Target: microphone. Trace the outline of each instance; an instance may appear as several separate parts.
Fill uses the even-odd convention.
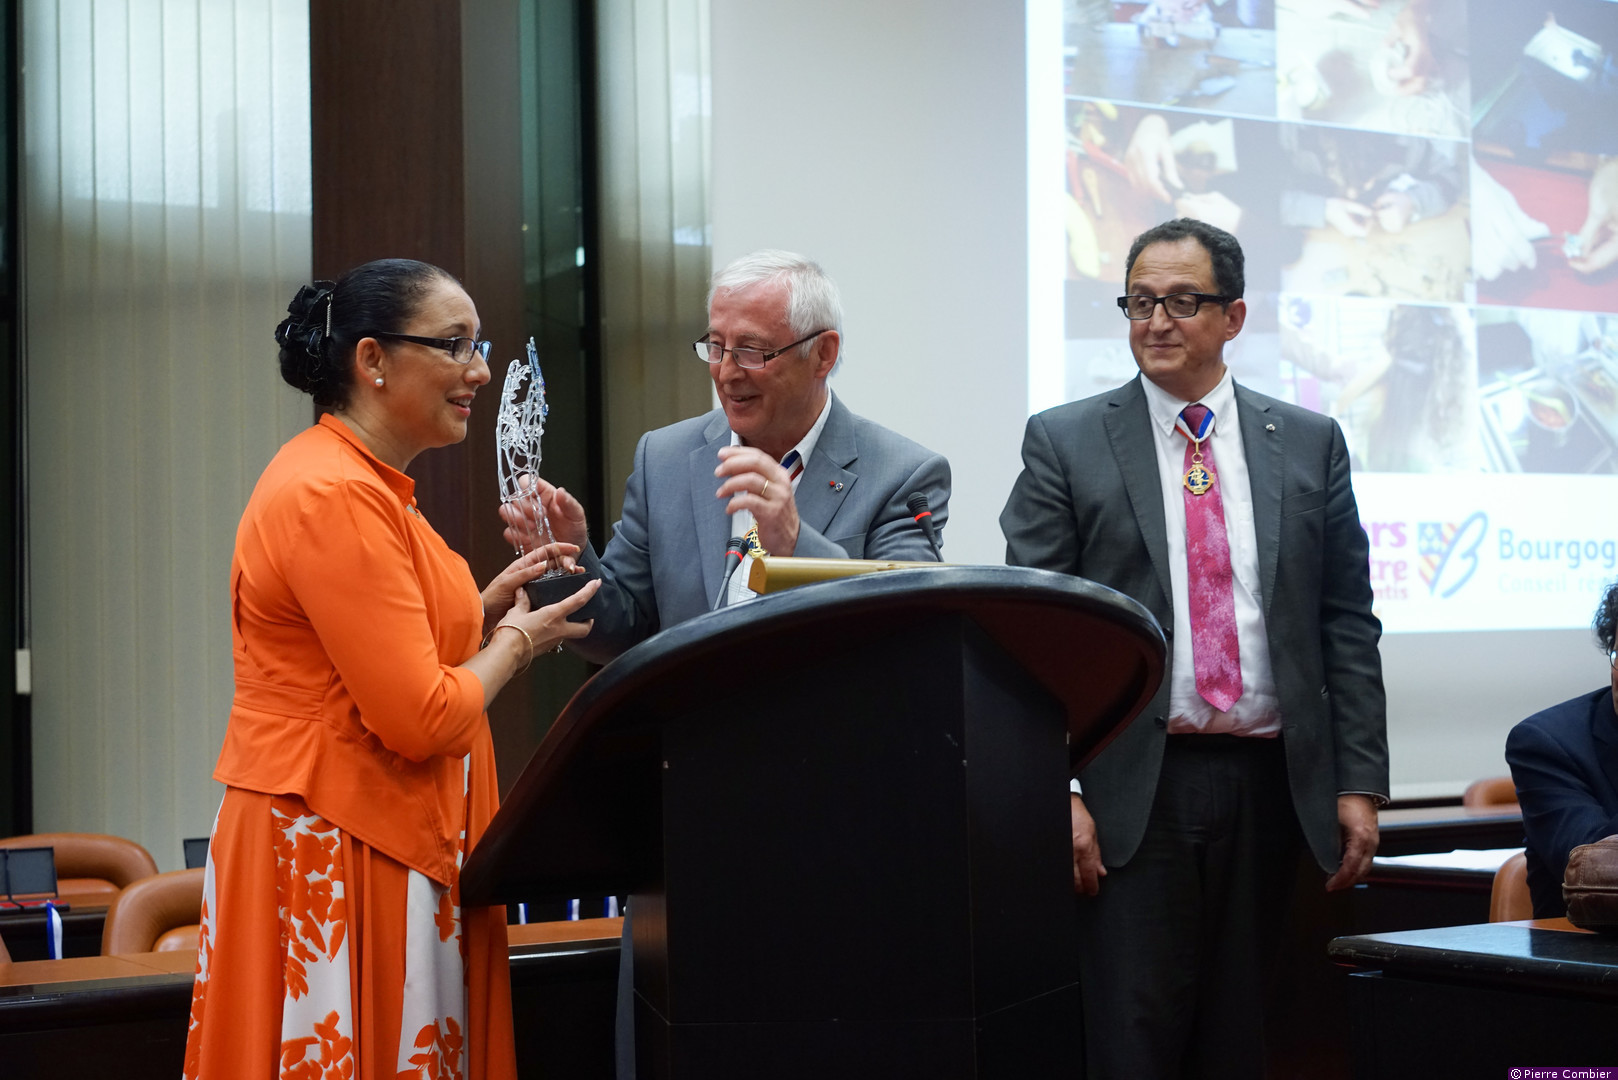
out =
[[[915,520],[922,530],[937,561],[942,562],[941,550],[937,538],[928,499],[925,493],[919,491],[908,495],[907,505]]]
[[[726,552],[727,567],[718,593],[710,610],[717,610],[724,605],[728,595],[728,588],[732,577],[742,562],[742,553],[745,549],[745,540],[738,537],[732,537],[727,545]],[[730,556],[735,556],[733,561]]]

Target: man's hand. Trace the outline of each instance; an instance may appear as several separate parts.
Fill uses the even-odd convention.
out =
[[[526,552],[533,551],[544,543],[538,524],[539,510],[543,508],[555,541],[574,545],[581,549],[588,543],[587,523],[582,505],[562,488],[554,486],[540,477],[523,474],[517,481],[525,492],[523,496],[501,505],[499,513],[506,526],[503,534],[508,543]]]
[[[1334,197],[1326,199],[1325,210],[1326,221],[1341,233],[1352,238],[1362,238],[1368,235],[1370,222],[1375,212],[1371,208],[1355,201]]]
[[[1383,230],[1390,233],[1400,233],[1415,217],[1415,203],[1411,196],[1404,192],[1388,191],[1381,195],[1373,204],[1378,222]]]
[[[1095,824],[1079,795],[1070,793],[1074,891],[1089,896],[1098,895],[1100,878],[1106,876],[1107,871],[1102,863]]]
[[[1611,159],[1600,164],[1591,176],[1587,217],[1578,235],[1581,247],[1580,255],[1568,260],[1570,266],[1579,273],[1588,274],[1602,270],[1618,262],[1618,159]]]
[[[760,544],[772,555],[791,556],[795,550],[800,525],[791,478],[785,469],[768,455],[752,446],[729,446],[718,449],[720,463],[714,475],[723,479],[715,497],[728,500],[726,515],[745,509],[752,514],[757,525]]]
[[[1370,796],[1359,794],[1338,795],[1338,816],[1342,832],[1343,852],[1340,867],[1325,884],[1328,892],[1349,888],[1364,878],[1368,872],[1379,842],[1376,803]]]
[[[1124,162],[1132,186],[1137,190],[1144,190],[1162,202],[1169,203],[1173,198],[1166,185],[1171,185],[1177,190],[1183,190],[1184,186],[1179,175],[1169,127],[1165,117],[1151,113],[1141,120],[1135,129],[1125,153]]]

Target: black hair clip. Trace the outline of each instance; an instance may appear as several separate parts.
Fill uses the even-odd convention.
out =
[[[289,328],[288,336],[299,338],[304,349],[311,357],[320,358],[323,341],[331,335],[333,282],[325,279],[300,287],[287,309],[294,322],[307,326],[312,320],[315,324],[303,332],[294,332]],[[318,307],[323,300],[327,304],[323,323],[317,319]]]

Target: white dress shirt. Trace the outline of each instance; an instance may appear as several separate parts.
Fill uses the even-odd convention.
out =
[[[731,578],[726,602],[726,606],[752,599],[757,595],[747,585],[753,560],[751,554],[744,552],[742,564]],[[829,416],[831,397],[829,391],[824,405],[814,424],[794,448],[806,470],[810,459]],[[755,523],[750,511],[743,509],[731,515],[731,537],[743,538]],[[795,494],[804,473],[801,469],[791,483]],[[740,437],[732,430],[731,446],[744,445]],[[789,451],[786,457],[790,457],[793,451]]]
[[[1228,368],[1216,387],[1198,400],[1213,412],[1212,457],[1217,473],[1232,562],[1234,604],[1242,678],[1242,695],[1227,713],[1219,711],[1197,693],[1189,606],[1183,474],[1187,439],[1175,429],[1179,414],[1186,404],[1141,375],[1150,417],[1164,504],[1173,609],[1172,666],[1168,727],[1169,733],[1226,733],[1272,738],[1281,732],[1279,708],[1263,614],[1251,487],[1231,376]]]

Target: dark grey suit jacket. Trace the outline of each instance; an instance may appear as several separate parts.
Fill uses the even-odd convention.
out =
[[[1341,792],[1388,793],[1385,701],[1378,648],[1380,624],[1371,611],[1367,540],[1352,493],[1347,448],[1339,426],[1328,418],[1236,386],[1235,394],[1252,491],[1262,604],[1279,700],[1289,782],[1298,819],[1314,857],[1329,872],[1341,861],[1335,797]],[[1144,604],[1172,636],[1173,619],[1163,498],[1144,390],[1138,378],[1115,390],[1035,415],[1027,425],[1022,451],[1024,466],[999,521],[1007,540],[1007,563],[1067,572],[1112,587]],[[1164,752],[1171,671],[1150,706],[1081,773],[1085,804],[1096,820],[1102,855],[1107,865],[1123,865],[1134,855],[1146,827]]]
[[[595,604],[599,611],[590,637],[573,644],[577,652],[602,664],[654,633],[709,610],[723,578],[726,545],[732,535],[725,501],[716,498],[718,449],[730,445],[731,433],[722,409],[644,434],[636,449],[633,472],[626,485],[622,517],[600,559],[587,548],[583,563],[604,578]],[[926,492],[937,530],[946,522],[951,474],[945,458],[848,410],[833,394],[828,418],[795,492],[801,528],[795,555],[805,557],[932,561],[932,553],[906,504],[910,493]]]

